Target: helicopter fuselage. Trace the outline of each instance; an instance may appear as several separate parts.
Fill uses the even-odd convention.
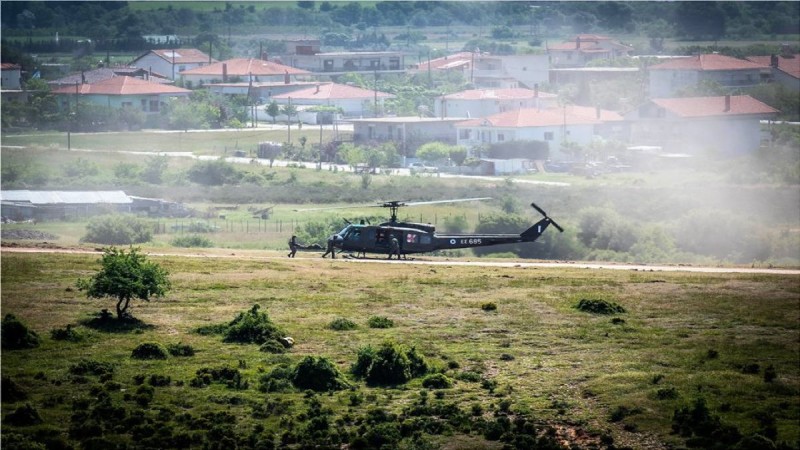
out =
[[[349,224],[336,234],[334,242],[335,247],[345,252],[390,254],[392,236],[398,240],[400,254],[410,254],[430,252],[441,250],[468,248],[535,241],[553,221],[546,217],[520,234],[436,234],[434,225],[399,222],[387,222],[379,225]]]

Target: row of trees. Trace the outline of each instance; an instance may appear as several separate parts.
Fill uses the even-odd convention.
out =
[[[217,30],[221,33],[233,28],[239,31],[255,31],[265,26],[285,26],[339,29],[345,27],[365,28],[383,26],[405,26],[414,27],[460,25],[527,26],[531,33],[558,34],[566,28],[574,32],[652,30],[653,23],[679,38],[698,39],[796,33],[796,22],[800,8],[796,2],[626,2],[612,1],[590,2],[444,2],[422,1],[417,2],[387,1],[373,3],[351,2],[347,3],[302,1],[292,4],[234,5],[230,3],[211,9],[191,5],[181,6],[163,4],[157,8],[132,8],[125,2],[43,2],[24,1],[2,3],[2,25],[5,32],[26,36],[32,29],[81,36],[86,35],[96,41],[118,38],[138,38],[147,34],[196,34],[203,31]]]

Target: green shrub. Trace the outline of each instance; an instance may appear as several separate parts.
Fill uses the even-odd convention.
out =
[[[259,351],[267,353],[277,354],[281,354],[286,352],[286,347],[282,344],[275,340],[269,340],[260,345]]]
[[[748,364],[744,364],[741,368],[741,373],[746,374],[758,374],[760,371],[760,365],[757,363],[746,363]]]
[[[481,305],[481,309],[488,312],[495,311],[497,310],[497,306],[495,303],[491,302],[486,302],[488,303],[484,303]]]
[[[132,350],[131,357],[135,359],[167,359],[167,352],[165,348],[157,343],[142,343]]]
[[[581,299],[575,307],[581,311],[596,314],[602,314],[606,315],[622,313],[626,312],[624,308],[614,302],[600,299]]]
[[[777,377],[777,372],[774,366],[770,365],[765,368],[764,373],[764,380],[765,382],[770,383],[776,379]]]
[[[28,426],[41,424],[43,421],[37,410],[29,404],[25,404],[6,416],[3,421],[5,424],[17,426]]]
[[[160,387],[169,386],[171,383],[171,377],[163,375],[155,374],[151,374],[148,380],[149,385],[155,387]]]
[[[195,351],[191,345],[182,344],[178,343],[176,344],[168,344],[167,349],[170,355],[178,357],[187,357],[195,355]]]
[[[481,376],[479,373],[472,371],[463,371],[456,375],[456,378],[461,381],[474,382],[481,382]]]
[[[144,220],[131,215],[124,214],[122,215],[112,215],[100,216],[92,218],[87,225],[87,233],[81,239],[82,242],[89,242],[110,245],[128,245],[147,242],[152,239],[152,227]]]
[[[276,367],[269,373],[260,376],[258,389],[262,392],[284,392],[292,390],[292,380],[294,376],[294,371],[288,364],[283,364]]]
[[[342,379],[342,375],[332,362],[323,357],[307,356],[297,364],[294,370],[292,381],[295,386],[301,389],[308,389],[316,391],[331,391],[345,389],[348,385]]]
[[[74,328],[69,323],[65,328],[59,329],[54,329],[50,331],[51,338],[54,340],[58,340],[74,342],[79,342],[84,340],[85,336]]]
[[[211,240],[203,236],[197,235],[193,235],[178,236],[171,241],[171,245],[177,247],[190,248],[197,247],[202,248],[206,248],[213,247],[213,244]]]
[[[418,353],[415,348],[391,342],[385,342],[376,350],[369,346],[361,348],[358,353],[357,360],[351,368],[352,374],[365,379],[369,385],[390,385],[403,384],[411,379],[425,374],[429,369],[424,357]]]
[[[335,318],[328,326],[329,329],[340,331],[352,330],[357,328],[357,324],[350,320],[345,318]]]
[[[20,385],[15,382],[11,377],[4,375],[3,374],[2,379],[0,399],[3,403],[12,403],[24,400],[28,397]]]
[[[35,348],[39,346],[40,342],[40,338],[34,331],[30,330],[12,314],[7,314],[3,319],[0,328],[0,340],[2,348],[7,350]]]
[[[394,322],[390,319],[380,316],[373,316],[368,319],[368,326],[371,328],[391,328],[394,326]]]
[[[89,359],[82,359],[77,363],[69,367],[69,371],[71,374],[80,376],[87,375],[103,376],[106,375],[113,375],[114,369],[113,364]]]
[[[214,383],[224,384],[227,388],[244,390],[248,388],[248,382],[242,376],[238,369],[223,366],[218,368],[202,368],[196,371],[196,376],[189,382],[190,386],[199,388],[208,386]]]
[[[429,389],[440,389],[451,388],[454,382],[448,377],[440,373],[427,375],[422,382],[422,386]]]
[[[272,340],[277,341],[286,334],[272,322],[266,313],[259,311],[260,305],[256,304],[248,311],[242,312],[232,321],[228,325],[224,333],[223,342],[264,344],[266,342]]]
[[[660,400],[665,400],[676,399],[679,395],[675,387],[668,387],[666,388],[662,388],[657,390],[656,394],[656,398]]]

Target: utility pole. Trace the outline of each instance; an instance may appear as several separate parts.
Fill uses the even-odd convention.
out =
[[[374,103],[375,117],[379,117],[378,102],[378,83],[377,68],[374,72]]]

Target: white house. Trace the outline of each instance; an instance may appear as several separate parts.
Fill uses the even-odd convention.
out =
[[[712,97],[669,98],[653,99],[626,115],[625,119],[631,122],[631,141],[641,145],[650,145],[659,146],[669,153],[697,154],[701,152],[710,152],[723,155],[738,155],[757,150],[761,141],[761,128],[760,121],[774,118],[778,111],[748,95],[733,96],[727,95]]]
[[[477,88],[494,89],[509,89],[523,87],[533,88],[534,85],[544,83],[548,81],[550,65],[547,55],[528,54],[514,55],[494,55],[487,53],[478,52],[462,52],[422,62],[414,68],[419,73],[423,73],[436,71],[459,72]]]
[[[800,92],[800,54],[788,54],[786,55],[756,56],[747,57],[747,60],[761,65],[769,65],[771,72],[771,81],[778,83],[790,90],[794,92]]]
[[[624,120],[619,114],[609,111],[590,108],[566,107],[564,108],[543,109],[531,108],[508,111],[483,118],[471,119],[457,124],[457,144],[470,148],[509,141],[522,141],[526,140],[547,142],[550,146],[550,158],[555,159],[569,159],[568,155],[560,151],[562,144],[573,143],[583,146],[590,144],[602,131],[604,125],[611,123],[620,123]]]
[[[88,103],[115,108],[121,108],[126,107],[139,109],[144,112],[154,114],[160,112],[162,108],[170,99],[189,96],[191,91],[186,89],[126,76],[118,76],[91,84],[79,84],[75,86],[65,86],[54,89],[52,93],[57,97],[59,106],[63,109],[69,109],[71,104],[75,103],[76,95],[80,104]]]
[[[175,80],[180,72],[207,65],[217,62],[217,61],[201,51],[193,48],[185,48],[181,49],[163,49],[151,50],[144,54],[138,57],[130,63],[131,66],[162,74],[173,80]]]
[[[291,104],[299,106],[311,106],[322,105],[340,108],[344,117],[371,117],[375,116],[376,103],[379,111],[384,110],[384,101],[395,96],[391,94],[359,88],[354,86],[332,83],[321,83],[316,86],[285,93],[274,95],[270,99],[281,105]]]
[[[571,67],[583,67],[589,62],[596,59],[613,59],[628,56],[633,49],[632,47],[625,45],[606,36],[590,34],[582,34],[576,36],[573,40],[558,44],[548,44],[547,49],[551,65],[558,68]]]
[[[0,83],[0,87],[3,90],[19,90],[21,87],[21,66],[11,63],[1,63],[0,68],[1,77]]]
[[[395,142],[401,153],[405,155],[427,142],[438,141],[450,144],[455,144],[457,134],[455,125],[465,119],[461,118],[450,118],[420,117],[391,117],[356,119],[352,119],[353,127],[353,138],[355,143],[359,144],[369,142]]]
[[[235,58],[179,72],[181,77],[187,86],[198,86],[203,84],[234,81],[259,82],[278,82],[282,81],[288,84],[299,76],[311,74],[310,72],[274,62],[251,58]]]
[[[682,89],[694,87],[703,81],[715,82],[724,87],[734,89],[751,87],[769,79],[770,75],[770,69],[768,65],[761,64],[717,54],[703,54],[674,59],[648,67],[649,83],[649,95],[653,98],[660,98],[673,96]]]
[[[534,89],[518,88],[496,89],[478,89],[462,91],[438,97],[434,105],[434,112],[436,117],[454,117],[469,118],[484,117],[495,114],[516,109],[535,108],[547,109],[557,105],[557,95],[541,92],[536,86]]]

